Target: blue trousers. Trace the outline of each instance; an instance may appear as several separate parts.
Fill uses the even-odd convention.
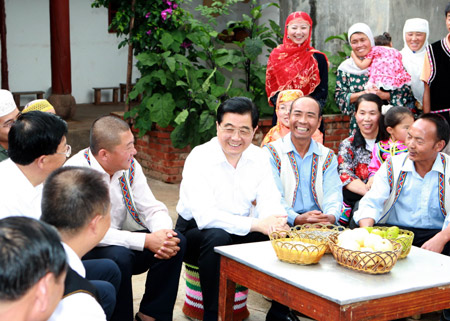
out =
[[[122,275],[115,308],[111,320],[116,321],[133,321],[132,275],[140,274],[148,271],[145,287],[145,292],[141,301],[139,310],[144,314],[155,318],[162,321],[172,320],[174,307],[178,290],[179,279],[186,247],[186,239],[182,234],[177,232],[180,240],[180,251],[173,257],[167,260],[162,260],[154,257],[154,253],[146,249],[142,251],[137,251],[126,248],[122,246],[116,246],[96,247],[85,255],[82,259],[104,258],[108,258],[114,261],[118,265]]]

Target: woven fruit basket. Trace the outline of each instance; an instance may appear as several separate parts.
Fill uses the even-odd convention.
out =
[[[399,258],[400,259],[406,258],[407,256],[410,252],[412,244],[414,238],[414,234],[412,231],[401,229],[399,229],[399,236],[393,240],[400,243],[402,246],[402,250],[401,254]],[[387,231],[389,227],[382,227],[376,226],[375,228],[383,231]]]
[[[282,261],[303,265],[315,264],[318,263],[324,254],[327,248],[327,238],[318,235],[312,231],[302,231],[292,227],[290,231],[279,231],[270,233],[270,237],[271,243],[278,257]]]
[[[329,236],[328,240],[328,244],[334,257],[339,264],[351,269],[371,274],[381,274],[389,272],[393,268],[401,254],[402,246],[401,244],[393,240],[389,240],[393,246],[393,251],[384,251],[386,252],[378,251],[374,252],[356,251],[346,249],[337,245],[338,238],[338,233]]]
[[[301,231],[311,231],[311,232],[319,237],[323,237],[324,239],[327,243],[327,248],[325,253],[331,253],[331,251],[328,245],[328,237],[332,234],[341,232],[345,230],[345,227],[331,224],[313,223],[314,224],[307,223],[306,224],[300,225],[294,227],[292,228]]]

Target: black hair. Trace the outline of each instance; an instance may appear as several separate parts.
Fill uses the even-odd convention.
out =
[[[318,115],[319,119],[322,115],[322,109],[320,104],[318,100],[311,96],[307,95],[308,96],[304,96],[297,98],[291,103],[290,108],[289,114],[290,114],[292,110],[292,106],[293,106],[295,102],[306,97],[313,100],[318,106],[319,111]]]
[[[67,233],[71,235],[75,234],[82,228],[88,224],[95,215],[107,215],[110,203],[109,188],[105,182],[101,173],[90,168],[66,166],[56,170],[49,175],[44,184],[42,195],[41,209],[42,211],[41,220],[56,227],[61,232]]]
[[[450,12],[450,2],[446,5],[445,10],[445,17],[447,17],[447,16]]]
[[[48,273],[53,273],[57,279],[66,271],[67,266],[66,259],[66,255],[59,236],[56,230],[46,223],[28,217],[18,216],[12,216],[0,220],[0,300],[10,301],[19,299],[43,277]]]
[[[40,111],[31,111],[23,114],[20,114],[10,130],[8,136],[8,154],[14,163],[22,165],[28,165],[38,158],[43,155],[51,155],[57,152],[57,149],[63,137],[67,135],[68,131],[67,123],[57,115]]]
[[[377,104],[378,109],[380,116],[378,123],[378,133],[376,138],[376,142],[388,139],[389,135],[386,130],[384,124],[384,117],[382,114],[382,108],[383,102],[381,98],[377,95],[372,93],[362,94],[364,95],[359,96],[355,104],[355,114],[356,114],[361,103],[361,102],[366,101],[373,102]],[[365,138],[363,136],[360,131],[359,126],[357,126],[352,144],[353,146],[357,147],[361,146],[365,146],[366,144]]]
[[[388,32],[385,32],[381,35],[379,35],[374,38],[375,44],[375,45],[380,46],[390,46],[392,41],[392,38]]]
[[[428,114],[423,114],[417,119],[420,119],[427,120],[435,124],[436,130],[436,134],[437,138],[436,142],[441,141],[439,140],[444,140],[445,144],[444,149],[447,144],[448,144],[449,140],[450,132],[450,127],[447,121],[442,115],[438,114],[426,113]]]
[[[220,126],[222,122],[224,114],[229,113],[234,113],[242,115],[247,114],[251,115],[253,129],[257,127],[259,119],[259,112],[252,100],[246,97],[233,97],[221,103],[217,110],[217,121]]]
[[[120,134],[130,130],[130,126],[125,121],[118,117],[110,115],[106,115],[98,118],[94,121],[91,127],[90,134],[90,148],[93,155],[98,155],[99,149],[105,149],[109,151],[113,150],[115,146],[119,145],[121,143],[121,139]]]
[[[392,107],[385,113],[384,118],[384,123],[386,128],[389,127],[393,128],[402,122],[405,117],[409,116],[413,118],[414,120],[414,116],[410,109],[406,107],[400,106],[395,106],[393,107]]]

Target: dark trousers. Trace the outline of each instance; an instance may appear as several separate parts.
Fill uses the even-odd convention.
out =
[[[132,275],[140,274],[148,271],[145,287],[145,292],[141,301],[139,311],[158,320],[172,320],[174,306],[177,294],[179,280],[184,254],[186,247],[186,239],[178,231],[179,244],[180,250],[175,256],[167,260],[162,260],[154,257],[154,253],[146,249],[142,251],[136,251],[120,246],[96,247],[85,255],[84,259],[99,258],[108,258],[116,262],[120,269],[122,276],[120,286],[117,297],[117,303],[111,320],[118,321],[133,321]]]
[[[108,320],[110,320],[113,314],[115,308],[117,295],[121,280],[121,273],[119,267],[114,261],[107,259],[95,259],[93,260],[83,260],[82,262],[86,271],[86,279],[90,281],[97,289],[100,298],[100,302]]]
[[[219,287],[220,265],[220,255],[214,252],[214,247],[217,246],[246,243],[268,240],[268,236],[253,231],[245,236],[240,236],[229,233],[219,228],[215,228],[199,230],[194,220],[188,221],[179,216],[176,225],[176,229],[180,231],[187,239],[187,248],[185,256],[185,262],[199,267],[204,309],[204,321],[218,320],[218,305]]]

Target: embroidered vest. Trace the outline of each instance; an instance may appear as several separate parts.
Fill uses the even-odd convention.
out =
[[[68,266],[65,282],[65,286],[63,295],[63,299],[71,295],[79,293],[85,293],[90,295],[96,299],[100,305],[100,299],[96,287],[86,279],[79,275],[79,274],[69,267]]]
[[[283,148],[284,140],[285,138],[289,139],[290,135],[273,142],[266,145],[276,163],[279,174],[283,185],[284,193],[284,197],[287,203],[294,207],[299,187],[299,180],[300,180],[298,168],[293,151],[289,152],[284,152]],[[321,144],[317,144],[322,153],[320,156],[313,153],[312,157],[311,176],[311,182],[310,186],[314,201],[318,208],[322,210],[323,208],[323,174],[329,166],[334,156],[334,152]],[[290,163],[290,167],[286,165]]]
[[[122,230],[132,231],[136,231],[146,229],[146,227],[140,218],[138,212],[134,203],[132,192],[132,185],[134,180],[135,170],[135,162],[133,157],[131,162],[130,169],[124,172],[122,176],[119,178],[119,182],[121,189],[124,203],[128,214],[122,226]],[[89,147],[84,152],[84,156],[90,167],[91,165],[89,154]]]
[[[402,167],[406,160],[408,153],[393,157],[386,161],[388,181],[390,188],[390,194],[384,205],[382,215],[378,223],[386,223],[393,207],[397,201],[400,195],[406,180],[407,172],[401,170]],[[449,181],[450,169],[450,165],[446,155],[440,152],[438,155],[442,162],[444,170],[444,174],[440,173],[438,175],[438,194],[440,210],[444,217],[450,210],[450,193],[446,193],[446,189],[450,191]]]

